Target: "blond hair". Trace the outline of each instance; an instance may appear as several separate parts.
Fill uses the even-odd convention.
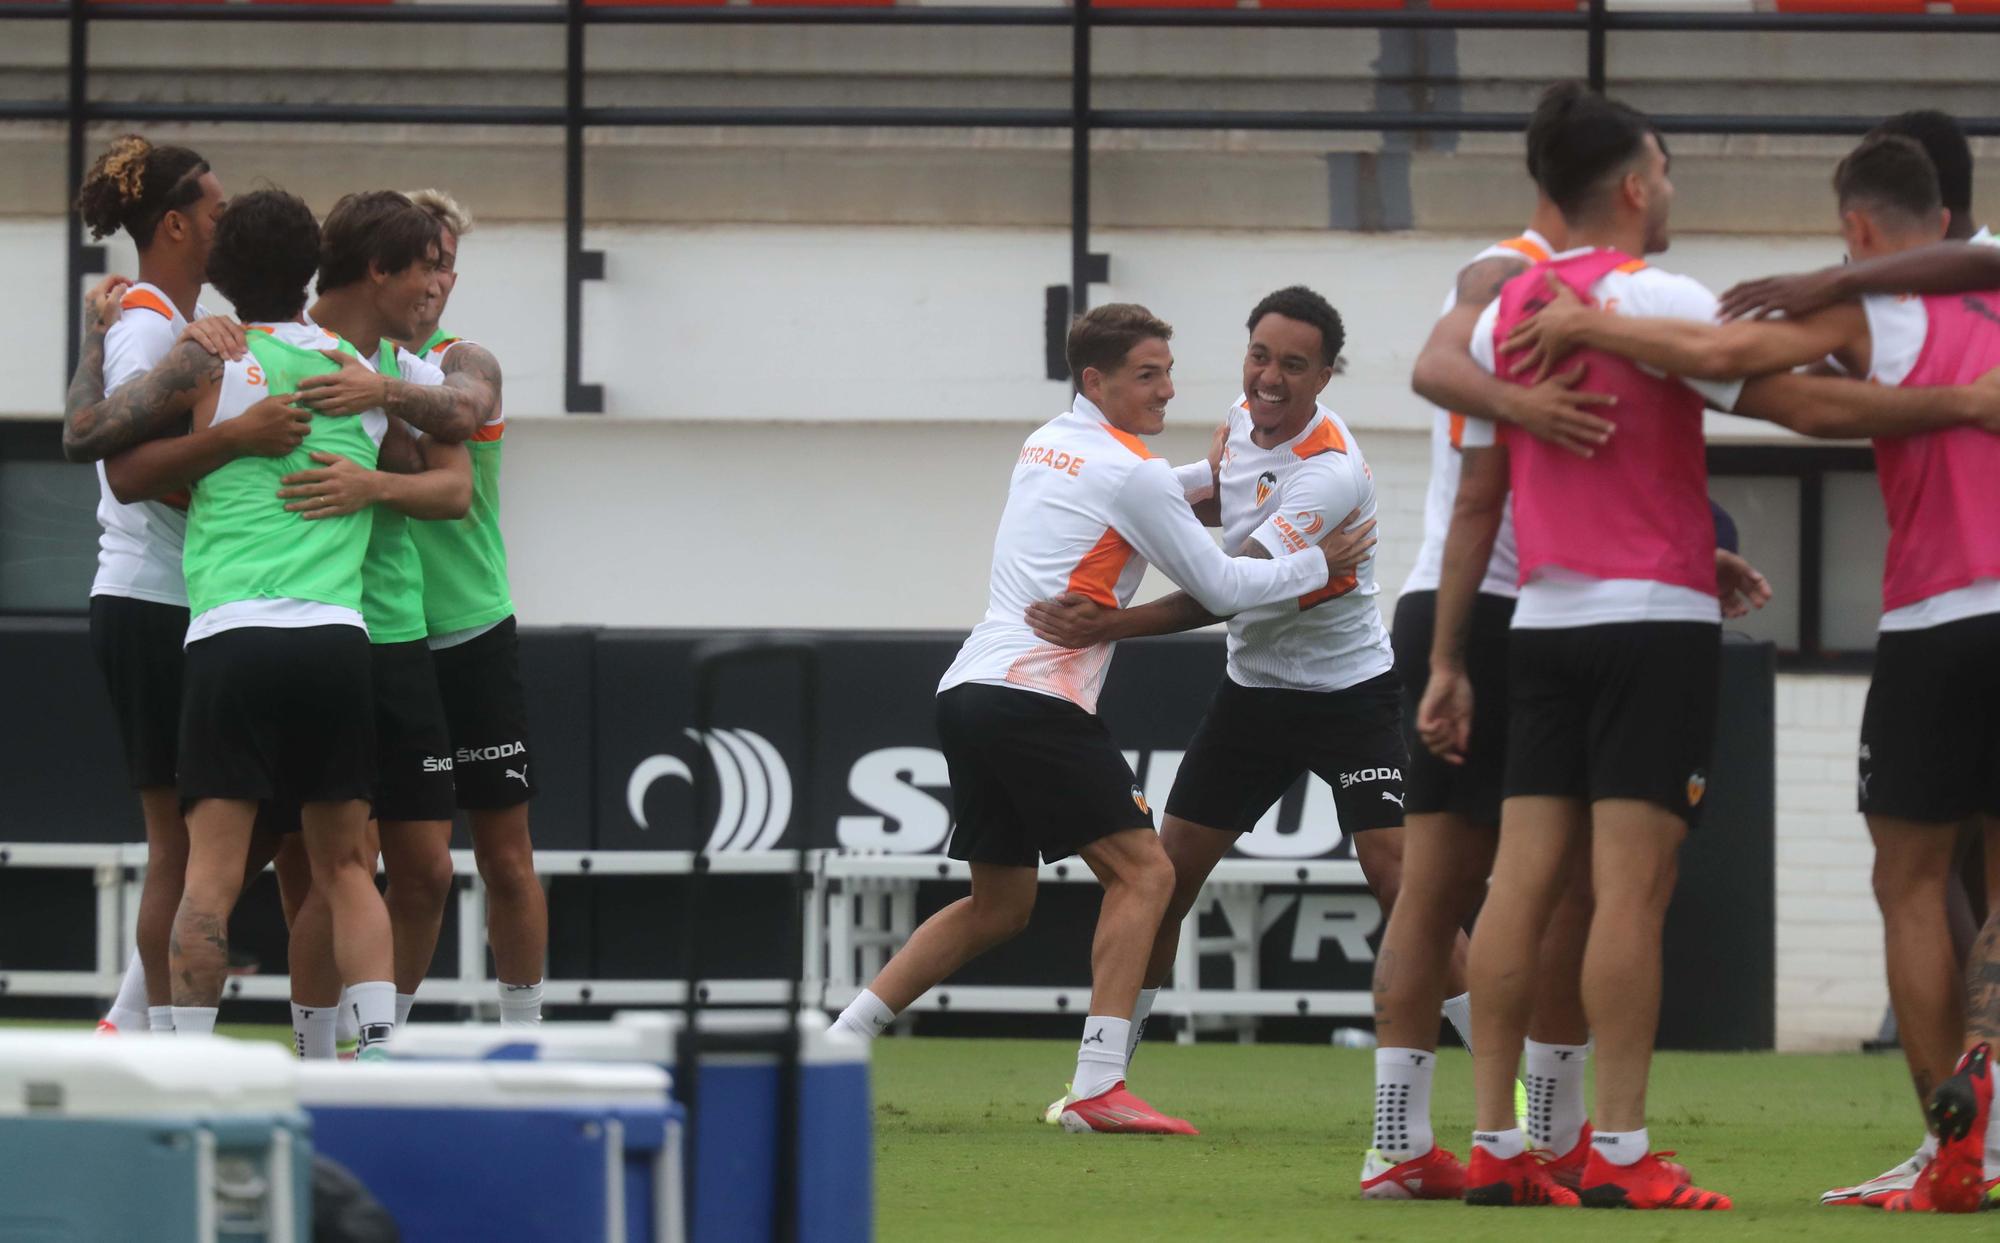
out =
[[[406,197],[416,206],[435,218],[441,226],[456,238],[461,238],[472,231],[474,223],[469,211],[448,192],[437,188],[428,188],[406,192]]]

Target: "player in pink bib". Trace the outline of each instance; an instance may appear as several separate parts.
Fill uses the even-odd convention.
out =
[[[1974,1012],[1969,1033],[1959,997],[1946,913],[1959,823],[1980,816],[1992,843],[2000,837],[2000,615],[2000,433],[1951,419],[1948,396],[1934,418],[1876,428],[1877,467],[1890,525],[1876,666],[1862,726],[1858,795],[1877,849],[1874,883],[1885,921],[1890,991],[1917,1094],[1973,1151],[1956,1155],[1949,1138],[1915,1200],[1973,1208],[2000,1171],[1983,1169],[1984,1096],[1968,1081],[1932,1102],[1933,1089],[1951,1079],[1962,1048],[2000,1040],[2000,984],[1981,989],[1981,971],[2000,956],[2000,924],[1989,924],[1972,968]],[[1538,368],[1574,346],[1614,351],[1681,375],[1751,375],[1825,358],[1891,392],[1942,395],[1960,391],[2000,365],[2000,290],[1919,296],[1878,294],[1791,318],[1717,326],[1627,319],[1593,312],[1553,289],[1550,307],[1512,336]],[[1843,161],[1834,179],[1849,253],[1863,259],[1934,243],[1946,230],[1937,177],[1923,149],[1906,137],[1872,136]]]

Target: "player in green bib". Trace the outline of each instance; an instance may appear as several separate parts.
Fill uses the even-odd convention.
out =
[[[468,811],[477,865],[488,893],[488,939],[497,969],[502,1023],[538,1023],[547,943],[546,897],[534,869],[528,804],[533,795],[530,741],[505,546],[499,523],[501,457],[505,430],[501,369],[489,350],[446,334],[439,324],[455,284],[458,241],[472,226],[467,212],[440,190],[423,190],[409,196],[441,225],[440,294],[405,345],[442,369],[447,389],[471,401],[478,413],[477,429],[467,441],[473,468],[473,497],[467,515],[454,521],[411,523],[411,533],[423,567],[425,620],[452,739],[457,807]]]

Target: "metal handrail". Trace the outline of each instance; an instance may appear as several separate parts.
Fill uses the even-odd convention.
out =
[[[1518,132],[1527,122],[1524,113],[1340,112],[1195,109],[1098,109],[1091,103],[1093,28],[1581,31],[1586,34],[1584,77],[1600,90],[1607,84],[1607,37],[1611,32],[2000,34],[2000,14],[1613,12],[1603,0],[1589,0],[1571,11],[1097,8],[1088,0],[1073,0],[1067,7],[927,6],[600,6],[584,2],[423,5],[97,3],[0,0],[0,20],[64,21],[69,25],[68,90],[64,100],[0,101],[0,121],[67,121],[69,184],[72,196],[83,175],[85,127],[96,121],[427,124],[562,127],[565,132],[565,407],[572,413],[602,412],[602,390],[582,382],[582,285],[603,274],[603,256],[583,248],[583,130],[601,127],[751,127],[1068,128],[1072,139],[1070,312],[1082,310],[1103,262],[1089,250],[1090,136],[1098,129],[1366,132]],[[1069,108],[725,107],[585,106],[585,29],[600,25],[772,25],[1067,28],[1072,31],[1071,100]],[[561,105],[241,104],[90,100],[88,92],[88,30],[91,23],[120,21],[436,25],[560,25],[566,29],[565,102]],[[1878,119],[1838,115],[1760,116],[1687,114],[1653,117],[1665,132],[1794,136],[1860,134]],[[69,221],[68,360],[76,358],[81,278],[97,268],[102,254],[84,246],[79,219]],[[2000,135],[1998,116],[1965,119],[1968,134]]]

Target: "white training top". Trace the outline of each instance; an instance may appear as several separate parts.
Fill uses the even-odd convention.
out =
[[[1058,697],[1094,713],[1114,643],[1080,650],[1057,648],[1036,638],[1024,619],[1029,604],[1067,592],[1085,594],[1104,607],[1125,607],[1151,562],[1213,614],[1223,616],[1319,590],[1328,582],[1324,557],[1313,549],[1269,560],[1230,557],[1219,549],[1187,504],[1183,485],[1165,461],[1148,452],[1140,438],[1112,427],[1091,400],[1079,394],[1071,409],[1030,434],[1017,459],[994,544],[988,608],[939,684],[939,691],[970,681],[1010,686]]]
[[[1870,381],[1889,387],[1899,386],[1916,367],[1928,337],[1928,311],[1922,298],[1874,294],[1861,299],[1870,334]],[[1879,630],[1893,632],[1926,629],[1973,617],[2000,613],[2000,580],[1983,579],[1883,613]],[[1994,244],[1975,235],[1974,242]]]
[[[1564,628],[1639,621],[1687,621],[1720,624],[1719,599],[1690,588],[1637,579],[1600,579],[1549,565],[1540,570],[1521,589],[1513,623],[1514,628]],[[1601,277],[1592,288],[1592,304],[1620,315],[1687,319],[1705,323],[1716,323],[1718,299],[1697,280],[1647,265],[1631,271],[1614,270]],[[1497,298],[1487,306],[1473,331],[1471,355],[1487,371],[1496,372],[1494,336],[1501,300]],[[1710,381],[1678,377],[1716,410],[1732,410],[1745,381]],[[1462,443],[1467,447],[1494,444],[1494,425],[1478,419],[1468,421]],[[1552,257],[1559,260],[1590,252],[1585,246]]]
[[[113,494],[104,462],[95,463],[101,496],[96,515],[102,530],[99,542],[98,568],[89,594],[132,598],[186,608],[187,598],[182,568],[186,526],[186,496],[122,504]],[[128,288],[121,302],[122,314],[106,333],[104,363],[105,396],[147,372],[165,358],[189,323],[162,290],[150,283],[138,282]],[[196,319],[208,313],[197,306]]]
[[[1322,405],[1298,435],[1270,449],[1259,448],[1250,437],[1254,426],[1241,396],[1226,418],[1229,432],[1219,476],[1224,549],[1240,550],[1253,540],[1276,558],[1313,546],[1350,512],[1359,509],[1358,524],[1377,516],[1373,476],[1351,432],[1337,414]],[[1394,667],[1393,652],[1376,601],[1375,557],[1370,557],[1349,574],[1317,591],[1237,613],[1228,621],[1227,676],[1246,687],[1336,692],[1380,675]]]
[[[191,644],[219,633],[242,628],[301,628],[328,625],[351,625],[367,631],[360,611],[318,601],[278,598],[258,598],[221,604],[192,618],[184,643]],[[269,387],[252,354],[225,364],[212,426],[236,418],[269,395]],[[308,350],[330,350],[338,347],[340,338],[314,323],[289,322],[257,325],[282,342]],[[388,426],[386,414],[378,408],[359,415],[363,429],[379,447]],[[400,354],[399,367],[414,362],[428,366],[412,356]],[[375,359],[365,356],[362,361],[373,370]],[[284,504],[273,492],[272,504]]]
[[[1431,470],[1426,496],[1423,542],[1401,592],[1436,591],[1441,578],[1445,545],[1461,475],[1462,440],[1469,417],[1432,405]],[[1494,543],[1480,592],[1511,599],[1517,595],[1518,561],[1510,506]],[[1534,263],[1548,260],[1552,249],[1547,239],[1531,228],[1516,238],[1485,248],[1467,266],[1502,256]],[[1439,318],[1456,309],[1456,282],[1444,299]]]

